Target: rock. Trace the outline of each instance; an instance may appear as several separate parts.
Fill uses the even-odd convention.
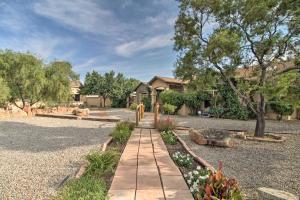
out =
[[[299,200],[299,196],[298,198],[296,195],[289,193],[285,191],[269,188],[263,187],[259,187],[261,188],[258,188],[259,199],[264,200]]]
[[[72,113],[77,116],[88,116],[89,114],[89,109],[87,108],[85,109],[77,109],[73,110],[73,112]]]
[[[207,140],[204,138],[203,134],[202,134],[198,131],[194,129],[190,129],[189,132],[189,136],[191,139],[191,140],[200,145],[204,145],[207,144]]]

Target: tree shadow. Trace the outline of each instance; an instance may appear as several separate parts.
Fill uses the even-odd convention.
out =
[[[9,150],[22,151],[37,152],[41,152],[43,151],[50,152],[67,149],[67,148],[100,144],[104,142],[108,139],[108,135],[113,131],[113,127],[92,128],[66,127],[51,127],[39,126],[20,122],[2,121],[0,124],[0,147]],[[76,120],[73,121],[76,123]]]

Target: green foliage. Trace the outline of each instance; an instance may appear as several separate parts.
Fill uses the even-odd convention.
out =
[[[98,177],[99,178],[105,174],[109,173],[113,173],[118,163],[120,156],[119,152],[111,150],[103,152],[94,152],[87,155],[87,159],[89,162],[89,164],[87,168],[86,169],[84,176],[88,176],[97,178]]]
[[[165,131],[161,132],[161,136],[163,140],[166,144],[174,145],[177,144],[177,140],[176,136],[171,132],[173,131],[167,130],[169,131]]]
[[[138,105],[137,103],[132,103],[130,106],[131,111],[132,110],[136,110]]]
[[[177,109],[181,109],[179,108],[183,105],[184,101],[184,97],[182,93],[172,90],[165,90],[167,91],[163,91],[160,95],[160,98],[164,105],[165,104],[170,104],[176,106]]]
[[[157,122],[157,128],[160,132],[167,131],[171,131],[175,129],[176,127],[176,125],[175,120],[174,122],[171,118],[167,117],[166,119],[160,120]]]
[[[190,155],[188,154],[184,154],[178,151],[176,152],[172,155],[172,157],[173,159],[177,165],[182,167],[189,168],[192,166],[192,159]]]
[[[217,118],[221,118],[222,117],[224,113],[224,109],[221,107],[213,107],[215,108],[211,108],[210,111],[209,111],[212,116]]]
[[[105,181],[101,179],[91,178],[87,176],[84,176],[79,179],[76,179],[69,182],[67,184],[59,193],[55,200],[106,200],[107,190],[106,186]]]
[[[0,75],[9,89],[9,101],[16,104],[17,101],[21,100],[22,104],[17,106],[23,109],[26,103],[33,105],[40,101],[49,101],[47,100],[58,101],[69,100],[70,94],[70,81],[79,78],[72,70],[72,66],[68,63],[63,61],[56,61],[45,67],[45,64],[37,57],[29,53],[21,53],[10,51],[0,51]]]
[[[127,98],[134,89],[139,83],[140,82],[135,79],[129,79],[125,78],[123,74],[120,73],[116,75],[114,71],[107,72],[103,76],[94,70],[92,73],[87,73],[85,80],[84,86],[81,89],[81,93],[84,94],[96,94],[102,96],[105,102],[108,97],[112,100],[112,106],[115,107],[126,107]]]
[[[166,103],[163,105],[163,109],[164,113],[169,114],[174,114],[176,109],[176,106]]]
[[[224,111],[222,115],[226,118],[237,119],[247,120],[249,117],[249,113],[247,109],[241,105],[237,96],[229,86],[225,84],[221,85],[219,85],[219,89],[218,90],[224,101],[224,106],[223,104]]]
[[[284,116],[293,114],[294,110],[294,109],[293,105],[287,104],[284,102],[276,101],[278,102],[271,102],[270,105],[271,109],[275,112],[280,115],[280,118],[278,119],[281,119],[283,115]]]
[[[265,1],[257,0],[233,1],[226,1],[220,0],[212,1],[200,0],[196,1],[192,0],[181,0],[179,3],[179,12],[175,27],[175,44],[174,49],[178,52],[178,56],[176,73],[181,77],[186,76],[192,83],[201,68],[212,68],[218,71],[224,81],[229,82],[234,91],[250,108],[257,116],[258,127],[263,127],[264,120],[260,117],[264,112],[265,98],[260,98],[258,104],[263,106],[253,107],[251,104],[255,101],[249,93],[256,92],[262,97],[266,97],[265,85],[272,77],[277,76],[276,69],[272,67],[278,60],[286,60],[286,58],[295,58],[295,65],[299,67],[299,53],[298,44],[300,31],[299,26],[300,22],[298,1],[269,0]],[[256,72],[255,77],[251,81],[251,91],[247,93],[242,92],[236,85],[233,80],[235,70],[240,66],[252,66],[255,64]],[[243,110],[239,109],[234,111],[245,118],[246,114]],[[256,135],[263,136],[264,132],[263,128],[257,130]]]
[[[191,192],[196,196],[199,191],[199,187],[200,189],[201,185],[205,185],[206,180],[209,176],[210,175],[210,171],[206,169],[199,166],[197,166],[197,168],[193,170],[186,174],[184,174],[185,179],[189,186]]]
[[[199,94],[201,93],[195,92],[189,92],[184,94],[184,103],[191,109],[194,114],[195,114],[197,110],[201,107],[201,105],[204,100],[202,95]]]
[[[150,112],[151,110],[151,98],[149,97],[144,97],[143,96],[142,101],[145,107],[145,112]]]
[[[0,106],[2,105],[8,100],[9,96],[9,89],[5,81],[0,77]]]
[[[51,63],[50,64],[50,65],[45,68],[45,72],[46,84],[45,91],[48,95],[47,100],[54,101],[67,101],[71,100],[70,83],[71,80],[78,80],[79,76],[72,70],[72,66],[69,62],[61,61],[55,61]]]
[[[112,135],[114,141],[115,141],[119,144],[125,144],[128,140],[130,136],[132,131],[134,128],[134,123],[128,122],[121,122],[117,124],[116,129],[111,133],[111,137]]]

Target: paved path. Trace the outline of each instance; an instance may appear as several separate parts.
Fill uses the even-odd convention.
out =
[[[125,148],[116,171],[109,193],[110,200],[192,200],[193,198],[179,170],[170,157],[166,147],[159,133],[153,129],[136,128],[133,132]]]

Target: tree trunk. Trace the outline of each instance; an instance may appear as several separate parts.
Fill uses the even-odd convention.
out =
[[[104,109],[106,106],[106,97],[103,97]]]
[[[257,122],[256,120],[255,136],[258,137],[263,137],[265,132],[265,120],[264,116],[265,112],[265,102],[264,95],[262,94],[260,94],[260,101],[258,105]]]
[[[255,132],[255,136],[258,137],[262,137],[264,136],[265,128],[265,122],[264,113],[258,113],[257,116],[257,118]]]

